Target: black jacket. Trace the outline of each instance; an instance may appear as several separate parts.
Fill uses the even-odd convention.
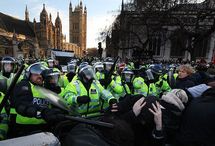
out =
[[[192,101],[187,108],[183,116],[180,131],[177,137],[178,144],[179,142],[181,146],[214,146],[215,144],[215,133],[214,135],[215,127],[215,89],[212,88],[205,91],[202,96]]]
[[[184,78],[177,78],[176,81],[175,89],[184,89],[195,86],[195,82],[193,81],[191,76],[188,76]]]

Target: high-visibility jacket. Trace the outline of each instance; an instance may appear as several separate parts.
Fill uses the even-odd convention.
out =
[[[17,121],[14,121],[18,124],[33,125],[44,124],[46,123],[45,120],[44,120],[40,118],[35,118],[31,117],[33,118],[23,116],[17,113],[15,109],[13,108],[11,108],[10,113],[11,114],[16,115],[16,119],[15,120]],[[51,108],[51,104],[36,90],[34,85],[30,83],[31,87],[31,90],[33,95],[33,99],[32,103],[34,104],[41,105],[42,103],[43,107],[44,107],[44,106],[48,108]]]
[[[124,96],[125,92],[124,91],[123,85],[122,87],[121,77],[117,75],[113,75],[115,76],[112,76],[112,80],[108,86],[107,89],[110,93],[111,92],[112,95],[116,98],[117,98],[118,101],[119,99],[119,98]]]
[[[148,91],[148,87],[143,78],[141,77],[135,77],[132,83],[133,83],[134,91],[134,95],[139,94],[143,94],[141,95],[147,96]]]
[[[2,113],[1,111],[0,116],[2,120],[0,122],[0,140],[2,140],[6,139],[8,130],[9,118],[9,117],[6,112],[5,108],[3,108]],[[3,93],[0,93],[0,104],[2,102],[4,95]]]
[[[93,81],[89,90],[88,92],[86,88],[85,88],[83,84],[80,80],[75,80],[77,81],[71,82],[69,83],[65,90],[63,98],[67,101],[67,103],[75,109],[79,114],[90,115],[86,113],[99,113],[103,105],[104,105],[103,102],[108,103],[111,99],[115,99],[112,94],[103,88],[99,82],[95,80]],[[89,96],[91,100],[89,103],[90,104],[85,104],[79,105],[77,102],[77,98],[78,96],[82,96],[84,95]]]
[[[96,72],[96,76],[98,80],[103,79],[105,79],[105,74],[100,72]]]

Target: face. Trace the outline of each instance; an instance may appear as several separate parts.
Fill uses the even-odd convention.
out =
[[[112,66],[111,64],[107,64],[106,67],[106,71],[110,71]]]
[[[48,62],[49,67],[51,68],[55,65],[54,64],[53,62]]]
[[[97,67],[97,71],[102,72],[103,70],[103,68],[101,67]]]
[[[183,69],[179,69],[178,77],[180,78],[184,78],[188,76],[188,73]]]
[[[125,74],[125,80],[127,83],[131,82],[131,74]]]
[[[11,64],[10,63],[6,63],[5,65],[4,63],[4,71],[10,73],[8,72],[12,72],[12,68],[13,68]]]
[[[43,79],[41,75],[37,74],[31,74],[30,81],[35,84],[38,85],[42,85],[43,83]]]

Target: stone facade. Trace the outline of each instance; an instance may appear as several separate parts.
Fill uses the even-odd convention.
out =
[[[62,23],[58,12],[56,17],[54,25],[52,22],[52,17],[50,13],[49,16],[46,10],[44,3],[43,8],[40,14],[40,20],[38,23],[34,18],[33,22],[29,22],[29,13],[26,5],[25,14],[25,20],[20,20],[11,16],[6,15],[0,12],[0,56],[8,55],[16,57],[29,58],[45,58],[51,56],[51,50],[53,49],[74,51],[75,55],[79,57],[81,56],[81,48],[76,45],[77,44],[69,43],[63,41],[64,38],[62,32]]]
[[[208,61],[212,61],[213,54],[215,47],[215,29],[214,25],[215,13],[215,6],[213,0],[206,0],[201,3],[187,3],[181,2],[172,7],[168,8],[165,10],[157,10],[148,12],[143,10],[144,11],[127,11],[122,5],[122,10],[118,20],[122,25],[120,25],[120,33],[114,28],[111,35],[113,38],[108,37],[107,47],[109,47],[111,51],[117,50],[119,56],[123,58],[130,58],[139,56],[145,58],[152,56],[153,59],[164,60],[178,59],[178,58],[186,60],[195,60],[200,58],[204,58]],[[117,41],[113,37],[119,35],[119,34],[125,34]],[[113,48],[114,42],[117,47]],[[115,42],[111,41],[109,40],[115,40]],[[108,55],[108,49],[107,52]]]
[[[80,3],[80,4],[73,9],[72,4],[70,1],[69,10],[69,42],[72,43],[76,44],[81,48],[80,55],[82,58],[85,54],[86,56],[86,41],[87,23],[87,10],[86,5],[83,9],[83,5],[81,0]]]

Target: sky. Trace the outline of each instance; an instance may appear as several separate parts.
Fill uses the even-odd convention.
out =
[[[29,18],[31,22],[35,18],[37,22],[39,22],[40,12],[41,12],[43,8],[43,4],[45,4],[47,12],[52,14],[52,22],[54,23],[58,12],[61,19],[62,23],[63,34],[66,35],[67,41],[69,40],[69,5],[70,1],[71,1],[73,8],[81,1],[79,0],[0,0],[0,12],[17,18],[20,19],[24,20],[25,16],[25,9],[26,5],[27,5],[29,12]],[[87,48],[97,47],[98,46],[98,42],[99,32],[100,32],[111,25],[119,11],[121,7],[122,0],[82,0],[84,7],[86,4],[87,10]]]

